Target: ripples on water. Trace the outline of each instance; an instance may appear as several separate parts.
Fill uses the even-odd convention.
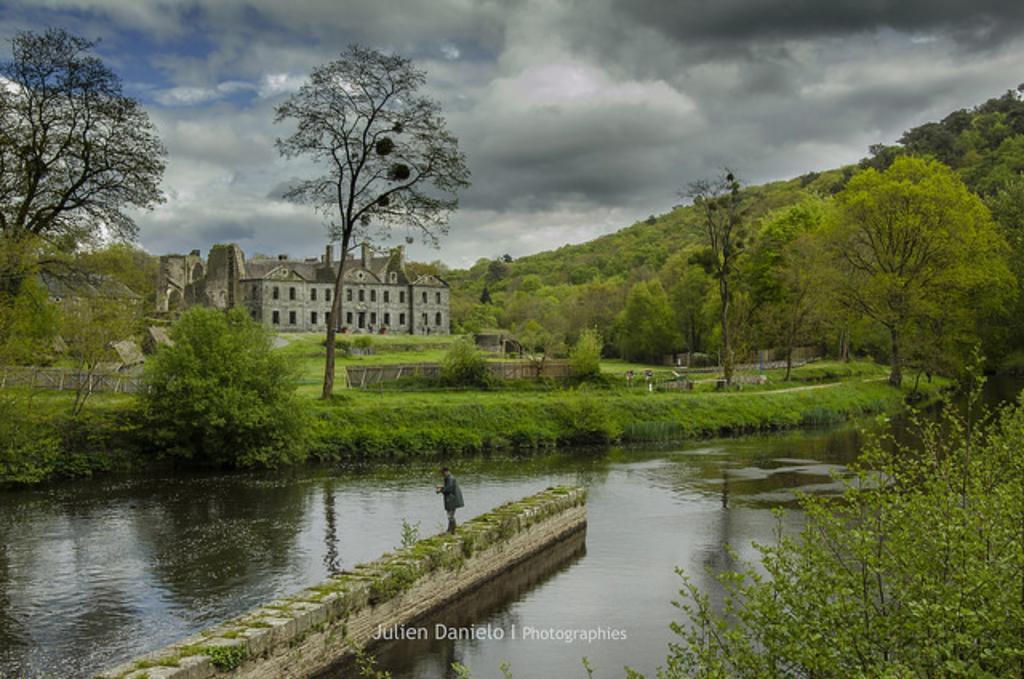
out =
[[[400,543],[403,519],[420,526],[422,536],[444,529],[444,515],[434,490],[437,464],[222,475],[181,474],[127,479],[102,479],[0,495],[0,675],[83,677],[143,652],[157,648],[270,600],[297,591],[359,562],[371,560]],[[626,629],[629,640],[596,644],[512,641],[399,642],[379,649],[381,666],[400,678],[444,676],[454,660],[476,668],[477,676],[494,676],[503,659],[511,662],[514,676],[583,676],[580,659],[586,655],[599,673],[619,674],[625,664],[650,674],[665,656],[677,610],[670,604],[681,584],[673,569],[682,565],[703,588],[717,592],[703,571],[730,566],[724,545],[731,544],[744,559],[755,556],[750,541],[771,541],[774,506],[795,507],[794,492],[829,493],[839,488],[831,475],[842,471],[862,443],[853,427],[699,443],[681,449],[568,452],[530,458],[464,461],[454,466],[467,500],[461,520],[560,482],[589,486],[587,543],[537,562],[434,618],[464,623],[568,628],[603,626]],[[789,512],[786,522],[798,529],[799,513]]]

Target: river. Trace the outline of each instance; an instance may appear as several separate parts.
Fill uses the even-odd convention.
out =
[[[419,525],[423,537],[443,528],[444,515],[434,490],[437,463],[231,474],[182,474],[110,477],[0,494],[0,676],[84,677],[143,652],[158,648],[269,600],[297,591],[357,563],[371,560],[400,544],[403,520]],[[794,493],[833,493],[837,486],[830,475],[856,457],[864,438],[851,423],[833,428],[697,442],[669,447],[559,452],[519,458],[478,459],[451,464],[467,498],[462,520],[554,484],[581,484],[589,487],[587,539],[528,566],[424,623],[488,627],[495,639],[397,642],[375,649],[382,667],[400,678],[452,676],[447,669],[455,660],[471,667],[478,678],[501,676],[498,667],[507,660],[515,677],[585,676],[580,660],[586,656],[599,675],[621,675],[626,664],[650,675],[664,659],[679,612],[672,604],[681,583],[674,567],[681,566],[701,585],[715,591],[705,571],[728,566],[727,544],[745,558],[757,556],[750,542],[772,540],[774,507],[789,507],[784,520],[790,530],[800,526]],[[594,643],[521,639],[523,629],[603,628],[625,638]],[[997,383],[992,388],[1008,395],[1022,385]]]

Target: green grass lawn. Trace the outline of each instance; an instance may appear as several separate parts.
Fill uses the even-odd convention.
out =
[[[335,389],[339,392],[357,392],[345,388],[345,368],[349,366],[366,366],[440,362],[451,345],[459,336],[422,336],[400,335],[373,336],[361,335],[338,335],[342,339],[350,342],[359,337],[372,337],[374,353],[367,355],[337,353]],[[885,378],[888,368],[866,361],[855,361],[848,363],[837,361],[820,361],[794,368],[789,382],[783,382],[784,369],[737,371],[737,375],[765,374],[770,381],[765,385],[744,385],[743,390],[769,390],[786,388],[809,382],[856,378],[865,379]],[[279,335],[288,344],[276,350],[288,358],[297,371],[300,396],[318,398],[321,392],[325,356],[324,337],[323,333],[290,333]],[[674,372],[685,374],[685,370],[662,365],[645,364],[617,359],[604,359],[601,363],[602,372],[611,377],[610,385],[626,388],[625,371],[632,370],[636,373],[633,389],[641,392],[645,386],[643,371],[650,369],[656,382],[673,379]],[[711,372],[692,373],[691,378],[698,382],[694,391],[714,391],[714,379],[721,376]],[[520,386],[509,389],[521,394],[527,393]],[[392,398],[395,393],[411,395],[397,390],[391,392]],[[503,360],[496,357],[491,360]]]

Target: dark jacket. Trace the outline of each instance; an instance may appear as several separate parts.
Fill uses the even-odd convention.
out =
[[[442,489],[442,493],[444,497],[444,507],[447,512],[464,506],[463,496],[455,477],[449,474],[444,480],[444,484]]]

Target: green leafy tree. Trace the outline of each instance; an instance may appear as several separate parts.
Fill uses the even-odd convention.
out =
[[[152,207],[164,199],[159,187],[163,172],[165,152],[152,122],[137,101],[123,95],[120,80],[100,59],[90,53],[95,44],[57,28],[40,33],[19,32],[12,41],[12,59],[0,65],[0,155],[0,238],[14,241],[33,240],[65,253],[108,236],[130,239],[138,232],[129,210]],[[23,272],[9,269],[0,272],[0,283],[10,292],[18,289]]]
[[[133,244],[121,242],[112,242],[102,247],[80,253],[76,267],[90,277],[105,278],[119,283],[138,295],[144,304],[142,310],[152,310],[155,306],[155,292],[157,273],[159,262],[157,258]]]
[[[907,337],[946,309],[972,309],[973,305],[1004,301],[1013,280],[1005,262],[1006,244],[995,228],[988,210],[978,197],[970,193],[956,175],[938,161],[901,156],[883,173],[870,168],[856,175],[836,197],[837,210],[827,238],[831,259],[838,272],[838,293],[844,304],[880,324],[889,335],[890,383],[897,386],[902,384]]]
[[[478,333],[484,330],[494,328],[498,325],[493,307],[488,304],[457,305],[453,303],[452,310],[452,316],[461,331],[467,333]]]
[[[67,346],[67,355],[83,378],[78,381],[71,416],[78,417],[92,392],[92,379],[102,364],[115,361],[116,355],[112,348],[112,343],[131,338],[136,320],[136,313],[124,300],[107,298],[97,295],[71,298],[64,302],[62,312],[62,336]]]
[[[630,291],[625,307],[616,322],[617,341],[620,351],[625,358],[633,360],[657,361],[673,351],[680,344],[672,308],[663,287],[656,279],[636,284]]]
[[[158,451],[197,463],[233,467],[271,466],[303,459],[306,422],[302,408],[294,401],[295,378],[285,358],[273,351],[271,333],[238,308],[225,312],[209,308],[193,308],[184,313],[171,329],[172,346],[163,347],[147,362],[145,380],[148,387],[141,400],[151,442]]]
[[[457,193],[469,185],[469,172],[455,137],[448,131],[439,103],[422,93],[427,75],[406,58],[352,45],[338,59],[313,69],[309,80],[276,109],[275,122],[294,121],[297,129],[288,137],[277,141],[279,152],[287,158],[306,157],[323,167],[322,175],[295,184],[286,197],[311,204],[329,220],[329,236],[341,242],[342,257],[335,281],[326,341],[327,350],[322,398],[332,397],[335,367],[335,337],[342,314],[342,292],[347,254],[359,234],[374,224],[383,238],[394,224],[416,230],[431,245],[447,232],[448,217],[457,207]]]
[[[794,349],[799,341],[809,339],[811,330],[827,305],[825,291],[829,273],[820,232],[825,219],[825,207],[821,200],[811,199],[778,212],[762,226],[750,257],[753,282],[762,303],[758,311],[763,336],[775,342],[783,349],[786,360],[785,381],[790,379]]]
[[[490,385],[491,375],[485,356],[477,348],[471,339],[463,337],[457,340],[446,353],[441,362],[441,381],[447,385],[465,387],[486,387]]]
[[[691,352],[704,352],[711,332],[710,323],[714,321],[708,317],[707,308],[708,297],[712,281],[702,268],[691,262],[693,252],[688,250],[677,254],[667,260],[660,274],[661,278],[669,296],[671,304],[676,312],[677,322],[685,348]]]
[[[530,319],[525,323],[515,327],[515,335],[520,344],[527,353],[527,357],[536,367],[538,374],[543,370],[544,363],[550,357],[565,356],[567,352],[563,335],[549,326],[552,324],[544,324],[535,319]]]
[[[1006,319],[986,325],[990,333],[987,344],[986,355],[991,356],[1013,350],[1024,353],[1024,174],[1009,182],[994,195],[989,197],[986,202],[991,210],[998,229],[1010,246],[1009,260],[1011,268],[1017,279],[1017,299]]]
[[[590,379],[601,376],[601,359],[603,348],[603,341],[599,332],[594,329],[585,329],[580,335],[576,343],[572,348],[569,355],[570,369],[572,376],[581,380]]]
[[[50,362],[54,351],[53,346],[59,332],[60,314],[58,307],[49,300],[45,289],[36,277],[23,277],[17,292],[12,296],[0,289],[0,365],[43,364]]]
[[[941,422],[917,421],[918,445],[904,446],[889,440],[868,444],[838,500],[810,495],[800,497],[807,522],[797,537],[784,533],[780,517],[775,544],[757,547],[761,561],[717,576],[726,593],[719,605],[686,578],[681,605],[687,621],[673,626],[682,641],[673,645],[661,677],[717,676],[726,677],[1021,677],[1024,654],[1024,469],[1024,408],[1016,406],[1001,414],[989,427],[978,413],[979,391],[975,391],[966,410],[947,403]]]
[[[560,301],[555,316],[564,323],[566,337],[570,340],[577,339],[581,329],[594,328],[604,337],[611,337],[616,318],[625,305],[627,287],[620,279],[611,279],[601,282],[594,282],[570,289],[565,298]]]

